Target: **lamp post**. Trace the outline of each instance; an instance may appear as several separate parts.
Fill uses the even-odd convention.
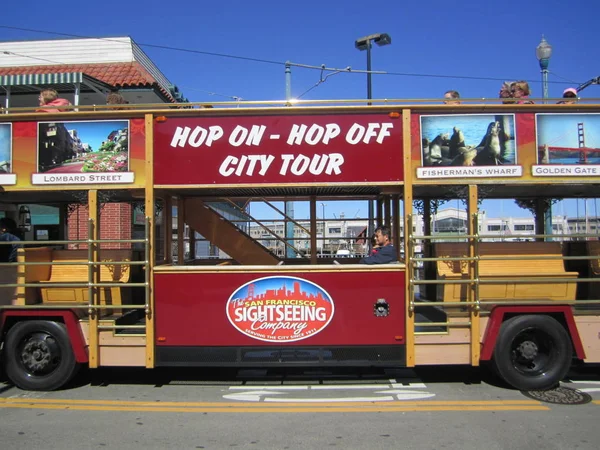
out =
[[[547,103],[548,93],[548,71],[549,61],[552,54],[552,46],[547,42],[543,36],[539,44],[536,48],[536,56],[538,60],[542,76],[542,86],[544,103]],[[550,203],[545,210],[544,224],[545,224],[544,234],[548,235],[552,234],[553,229],[552,224],[552,207]],[[546,238],[546,240],[551,240],[550,238]]]
[[[372,43],[376,43],[379,46],[383,46],[391,44],[391,37],[386,33],[381,33],[377,34],[374,34],[360,38],[355,41],[355,46],[359,51],[367,50],[367,99],[372,99],[371,69],[371,49]],[[368,104],[371,105],[370,101]]]
[[[325,208],[326,204],[322,202],[321,201],[322,211],[323,226],[323,230],[322,237],[323,235],[323,240],[321,248],[321,255],[323,258],[324,254],[325,241],[326,233],[326,227],[325,212]]]
[[[543,98],[546,99],[548,98],[548,71],[549,61],[552,54],[552,46],[547,42],[542,35],[541,43],[536,47],[536,56],[539,62],[540,68],[542,74],[542,78]]]
[[[367,50],[367,99],[372,100],[371,64],[371,47],[373,42],[380,46],[390,45],[392,41],[390,35],[386,33],[377,33],[379,34],[374,34],[360,38],[355,41],[355,46],[359,51]],[[369,240],[373,233],[373,219],[374,213],[373,200],[368,200],[368,230]],[[367,105],[371,105],[370,100]]]

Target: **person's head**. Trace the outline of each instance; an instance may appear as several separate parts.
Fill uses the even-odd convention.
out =
[[[512,96],[515,98],[521,98],[528,97],[530,94],[530,90],[529,86],[527,82],[522,80],[523,81],[517,81],[513,83],[512,88]]]
[[[106,96],[106,104],[109,105],[119,105],[126,104],[128,103],[122,95],[117,92],[112,92]],[[121,108],[113,108],[116,109],[123,109]]]
[[[54,89],[46,89],[41,91],[38,99],[39,101],[39,105],[42,106],[51,102],[57,99],[58,98],[58,94],[56,90]]]
[[[7,217],[2,217],[4,218],[0,218],[0,233],[4,234],[4,233],[8,232],[10,233],[14,232],[17,228],[16,222],[12,219]]]
[[[379,246],[376,233],[375,235],[374,233],[371,238],[371,246],[374,248]]]
[[[501,87],[499,93],[499,98],[503,99],[503,103],[507,104],[511,103],[515,103],[514,102],[510,100],[505,100],[512,98],[512,87],[514,83],[512,82],[504,82]]]
[[[444,93],[444,104],[456,105],[461,103],[460,100],[460,95],[458,91],[454,90],[450,90]]]
[[[390,233],[390,229],[385,226],[381,226],[375,229],[375,237],[378,245],[381,246],[385,246],[389,244],[391,239]]]
[[[574,88],[566,88],[563,93],[563,98],[566,99],[561,102],[564,104],[571,104],[576,103],[577,99],[577,90]]]

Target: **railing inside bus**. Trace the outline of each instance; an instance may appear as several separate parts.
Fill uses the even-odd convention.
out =
[[[0,267],[16,267],[17,282],[0,283],[0,289],[37,288],[88,288],[88,304],[79,304],[67,302],[52,304],[39,302],[34,304],[25,304],[25,294],[23,298],[23,304],[13,304],[19,300],[19,294],[15,293],[11,305],[0,305],[0,310],[42,309],[57,310],[55,309],[86,310],[89,317],[95,317],[98,313],[108,310],[143,310],[147,323],[143,325],[99,325],[98,330],[146,330],[152,313],[150,298],[150,278],[151,274],[150,259],[150,220],[147,216],[145,223],[145,234],[143,239],[93,239],[94,222],[91,218],[88,224],[88,239],[60,240],[34,241],[0,241],[0,245],[17,245],[20,249],[75,245],[87,245],[87,260],[61,261],[27,261],[24,256],[22,261],[10,262],[1,262]],[[42,284],[38,282],[18,282],[19,278],[26,280],[27,268],[35,266],[61,266],[59,265],[78,266],[88,266],[88,277],[86,281],[61,282],[46,281]],[[102,253],[102,244],[144,244],[144,257],[141,261],[126,260],[94,261],[95,254]],[[112,287],[129,289],[138,288],[144,288],[144,304],[100,304],[100,294],[96,289]],[[144,271],[144,282],[105,282],[99,281],[99,268],[103,265],[128,266],[130,271],[132,266],[142,266]]]
[[[461,104],[457,105],[446,105],[443,98],[405,99],[350,99],[328,100],[281,100],[205,102],[166,103],[130,104],[119,104],[117,111],[115,105],[80,105],[60,106],[61,110],[68,112],[108,112],[121,114],[159,111],[163,112],[179,110],[206,110],[209,115],[211,110],[216,108],[239,109],[250,109],[282,107],[286,108],[295,107],[363,107],[373,109],[386,106],[399,106],[407,108],[414,107],[419,108],[430,106],[438,107],[447,110],[458,110],[476,106],[496,106],[534,109],[540,106],[556,106],[566,110],[583,105],[595,105],[600,104],[600,98],[578,98],[576,103],[570,105],[558,104],[563,98],[528,98],[534,104],[520,105],[515,103],[520,99],[482,98],[460,98]],[[35,113],[39,106],[34,105],[26,107],[0,107],[0,113],[9,114]],[[510,101],[514,102],[502,104]]]
[[[498,305],[518,305],[522,306],[556,304],[576,306],[590,306],[600,308],[600,298],[562,300],[523,300],[487,299],[482,302],[479,290],[482,285],[523,284],[600,283],[600,278],[595,276],[571,278],[553,276],[542,279],[530,276],[508,277],[504,276],[500,279],[481,279],[479,261],[508,260],[551,260],[572,261],[599,261],[599,255],[572,256],[568,255],[538,255],[532,256],[524,255],[512,256],[493,255],[495,256],[480,255],[479,244],[486,239],[498,240],[498,235],[468,234],[436,236],[418,235],[413,234],[413,216],[408,215],[409,231],[408,239],[409,258],[406,265],[410,271],[408,309],[411,314],[415,314],[418,308],[435,307],[443,309],[462,307],[466,315],[469,310],[479,312],[485,303],[486,308]],[[431,300],[427,298],[417,302],[416,287],[430,285],[467,285],[472,287],[472,299],[458,302],[446,301]],[[438,279],[436,274],[436,279],[422,279],[418,274],[420,264],[437,263],[437,261],[467,263],[469,270],[473,275],[456,280]],[[415,247],[422,242],[443,241],[464,241],[469,252],[472,246],[474,256],[447,256],[427,257],[415,255]],[[599,234],[579,234],[533,234],[526,237],[537,240],[563,239],[562,242],[585,240],[597,241]],[[471,321],[451,322],[447,320],[443,322],[415,322],[415,328],[471,327]],[[478,228],[478,215],[473,216],[476,231]]]

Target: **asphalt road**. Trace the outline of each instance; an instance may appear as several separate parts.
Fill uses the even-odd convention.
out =
[[[476,369],[435,367],[427,370],[363,371],[357,369],[292,371],[228,370],[146,370],[116,369],[81,373],[67,389],[49,393],[22,391],[5,383],[0,383],[0,449],[159,449],[166,448],[189,449],[382,449],[386,448],[407,449],[597,449],[600,445],[600,370],[592,369],[571,373],[560,389],[544,394],[519,392],[506,387],[485,372]]]

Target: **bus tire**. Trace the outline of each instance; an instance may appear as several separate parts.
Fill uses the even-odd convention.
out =
[[[38,391],[55,390],[69,382],[76,373],[79,366],[76,361],[65,324],[52,321],[32,320],[16,323],[8,332],[4,345],[4,366],[7,377],[20,389]]]
[[[546,390],[556,387],[566,375],[571,365],[573,353],[570,336],[562,325],[552,317],[545,315],[523,315],[508,319],[501,326],[494,350],[493,361],[495,368],[502,379],[512,386],[520,390]]]

